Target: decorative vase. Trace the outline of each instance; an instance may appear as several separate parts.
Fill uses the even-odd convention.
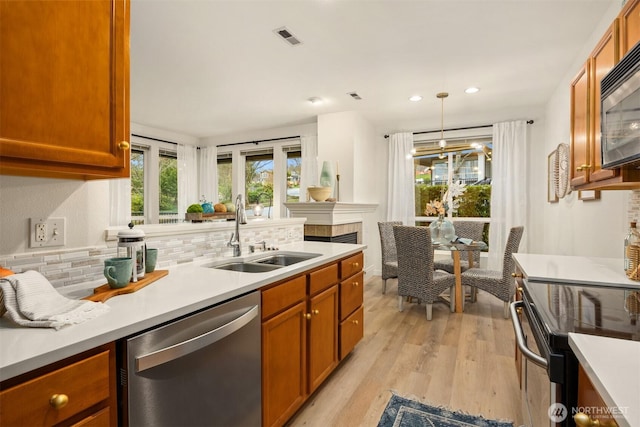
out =
[[[444,215],[439,215],[437,220],[433,221],[429,226],[431,234],[432,242],[440,244],[446,244],[451,242],[455,237],[455,230],[453,224],[449,220],[445,219]]]
[[[319,185],[323,187],[331,187],[333,190],[335,176],[333,172],[332,163],[329,161],[324,161],[323,166],[321,172]]]

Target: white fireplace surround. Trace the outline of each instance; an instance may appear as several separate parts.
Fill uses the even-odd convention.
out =
[[[363,214],[374,212],[379,204],[357,203],[329,202],[305,202],[301,203],[285,203],[291,218],[307,218],[305,224],[322,225],[337,225],[362,222],[363,218]]]

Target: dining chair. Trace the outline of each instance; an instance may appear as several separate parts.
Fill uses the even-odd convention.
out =
[[[425,303],[427,320],[432,320],[432,307],[438,296],[448,288],[450,289],[450,311],[455,311],[455,294],[454,290],[455,284],[455,276],[444,271],[434,270],[433,257],[433,251],[430,231],[428,227],[395,225],[393,229],[396,244],[398,261],[398,295],[399,311],[403,311],[403,302],[405,297],[414,297]]]
[[[524,230],[524,226],[520,226],[511,228],[504,250],[503,267],[502,271],[478,268],[471,268],[461,274],[462,286],[466,285],[484,290],[498,298],[504,302],[504,317],[509,318],[509,304],[515,293],[515,287],[513,278],[511,275],[514,271],[515,265],[512,254],[517,253]]]
[[[387,279],[393,278],[397,278],[398,265],[397,260],[397,253],[393,229],[393,226],[402,225],[402,221],[390,221],[386,222],[378,222],[378,227],[379,229],[381,248],[382,277],[383,281],[382,292],[384,295],[386,292]]]
[[[481,241],[483,237],[484,223],[482,222],[468,221],[453,221],[455,233],[458,237],[467,238],[476,241]],[[450,258],[434,261],[434,268],[438,270],[443,270],[453,274],[454,270],[453,260]],[[469,267],[469,251],[461,251],[460,256],[460,263],[461,271],[466,271]],[[480,266],[480,251],[473,251],[473,262],[474,266]]]

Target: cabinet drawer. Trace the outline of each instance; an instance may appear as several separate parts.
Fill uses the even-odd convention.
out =
[[[309,274],[309,294],[313,295],[323,290],[328,288],[333,285],[338,283],[338,267],[335,263],[315,271]]]
[[[364,334],[363,321],[363,308],[362,306],[340,324],[340,330],[339,334],[340,338],[340,360],[341,360],[352,351],[356,344],[362,339]]]
[[[0,417],[3,425],[24,425],[35,426],[56,424],[96,404],[109,398],[109,351],[104,351],[63,368],[51,372],[0,392]],[[68,398],[68,403],[63,407],[56,410],[49,403],[51,397],[56,394],[65,394]]]
[[[355,275],[345,280],[340,283],[340,320],[343,320],[357,308],[363,304],[363,286],[364,272],[361,271]]]
[[[263,291],[261,295],[262,297],[262,318],[265,319],[305,299],[306,295],[306,276],[303,275]]]
[[[108,407],[102,409],[95,413],[72,425],[72,427],[106,427],[110,426],[110,408]]]
[[[363,254],[361,251],[360,253],[345,259],[340,262],[340,276],[342,280],[362,270],[363,266]]]

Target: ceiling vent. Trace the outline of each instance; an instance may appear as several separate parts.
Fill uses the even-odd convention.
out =
[[[362,98],[355,92],[351,92],[347,94],[353,98],[353,99],[357,100],[361,100]]]
[[[282,28],[275,29],[274,32],[277,35],[285,41],[292,46],[298,45],[303,43],[297,38],[285,27],[280,27]]]

